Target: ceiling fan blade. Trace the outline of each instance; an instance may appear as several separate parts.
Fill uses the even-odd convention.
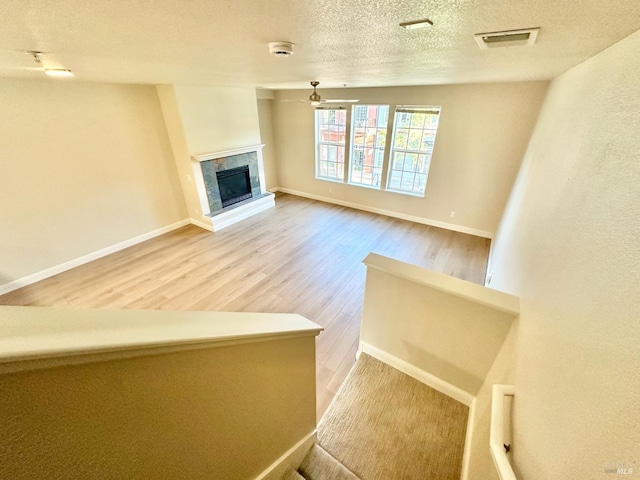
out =
[[[318,81],[311,81],[310,83],[313,88],[313,93],[309,96],[309,100],[280,100],[283,102],[294,102],[305,103],[310,104],[317,107],[321,105],[328,104],[351,104],[360,102],[358,99],[322,99],[317,91]]]
[[[323,99],[322,101],[321,99],[321,103],[358,103],[360,99]]]

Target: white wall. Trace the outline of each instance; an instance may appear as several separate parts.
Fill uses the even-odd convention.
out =
[[[379,88],[327,90],[319,92],[326,98],[358,98],[362,104],[422,104],[443,106],[426,191],[425,199],[315,179],[314,122],[314,110],[308,104],[282,101],[305,98],[309,91],[278,91],[274,103],[276,141],[278,148],[278,177],[279,187],[411,216],[433,224],[445,223],[464,228],[485,236],[491,236],[496,230],[528,142],[548,85],[546,82]],[[455,211],[455,218],[450,217],[450,211]]]
[[[261,143],[256,93],[255,89],[249,88],[190,86],[178,85],[162,85],[157,88],[187,206],[189,217],[201,222],[203,205],[207,204],[206,193],[202,187],[204,183],[193,180],[202,176],[200,166],[190,158],[195,155],[245,147]]]
[[[516,340],[514,427],[513,453],[520,478],[552,479],[602,478],[608,462],[630,462],[636,476],[640,466],[640,134],[640,31],[553,80],[492,250],[490,269],[494,271],[491,287],[521,296],[521,315]]]
[[[186,213],[157,96],[154,87],[82,83],[77,81],[1,79],[0,87],[0,286],[182,220]]]

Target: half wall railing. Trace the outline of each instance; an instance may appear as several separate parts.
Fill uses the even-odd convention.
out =
[[[322,328],[299,315],[201,312],[79,310],[35,307],[0,307],[0,477],[16,479],[37,478],[266,478],[264,474],[283,454],[315,432],[315,337]]]

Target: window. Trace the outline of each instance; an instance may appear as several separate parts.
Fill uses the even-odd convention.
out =
[[[316,109],[316,178],[339,182],[347,182],[351,185],[386,190],[407,195],[424,196],[437,131],[441,108],[437,106],[396,106],[392,132],[388,131],[390,105],[353,105],[350,117],[343,108]],[[349,156],[345,156],[346,144],[345,140],[347,126],[350,130]],[[388,134],[391,138],[388,156],[385,155]],[[345,166],[349,174],[345,180]]]
[[[394,122],[391,153],[391,159],[386,190],[417,195],[424,195],[439,118],[440,107],[400,107],[396,107]]]
[[[345,140],[346,130],[346,109],[317,109],[315,122],[316,124],[316,178],[328,180],[340,181],[344,181]]]
[[[384,153],[386,141],[389,106],[385,105],[357,105],[352,107],[351,148],[349,176],[349,184],[374,187],[379,189],[384,161]]]

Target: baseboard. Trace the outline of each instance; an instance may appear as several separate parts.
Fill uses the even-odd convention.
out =
[[[365,342],[361,342],[359,350],[389,365],[440,392],[452,398],[469,407],[474,404],[475,396],[458,387],[451,384],[407,362]]]
[[[0,285],[0,295],[2,295],[45,279],[111,254],[179,228],[191,223],[191,219],[185,219],[175,223],[132,238],[74,259],[21,278],[5,284]]]
[[[199,227],[212,232],[213,231],[213,227],[211,223],[207,223],[198,219],[190,218],[189,220],[191,224],[195,225]]]
[[[434,220],[387,210],[368,206],[313,194],[281,187],[277,187],[269,190],[272,192],[280,192],[303,197],[324,202],[378,214],[422,224],[436,227],[467,234],[478,236],[484,238],[492,239],[494,234],[490,232]]]
[[[475,412],[475,397],[469,406],[467,426],[465,438],[462,467],[461,480],[468,480],[470,474],[469,467],[470,465],[471,449],[473,434],[473,428]]]
[[[349,371],[340,385],[338,389],[333,397],[329,403],[323,415],[318,422],[318,428],[322,425],[324,418],[327,412],[331,410],[334,402],[337,402],[342,393],[343,389],[345,389],[348,382],[351,376],[355,370],[358,364],[353,364]],[[356,353],[356,363],[359,358],[362,352],[361,343]]]
[[[290,467],[296,470],[309,450],[317,440],[317,430],[313,430],[279,458],[259,475],[254,480],[280,480],[284,474],[286,470]]]

